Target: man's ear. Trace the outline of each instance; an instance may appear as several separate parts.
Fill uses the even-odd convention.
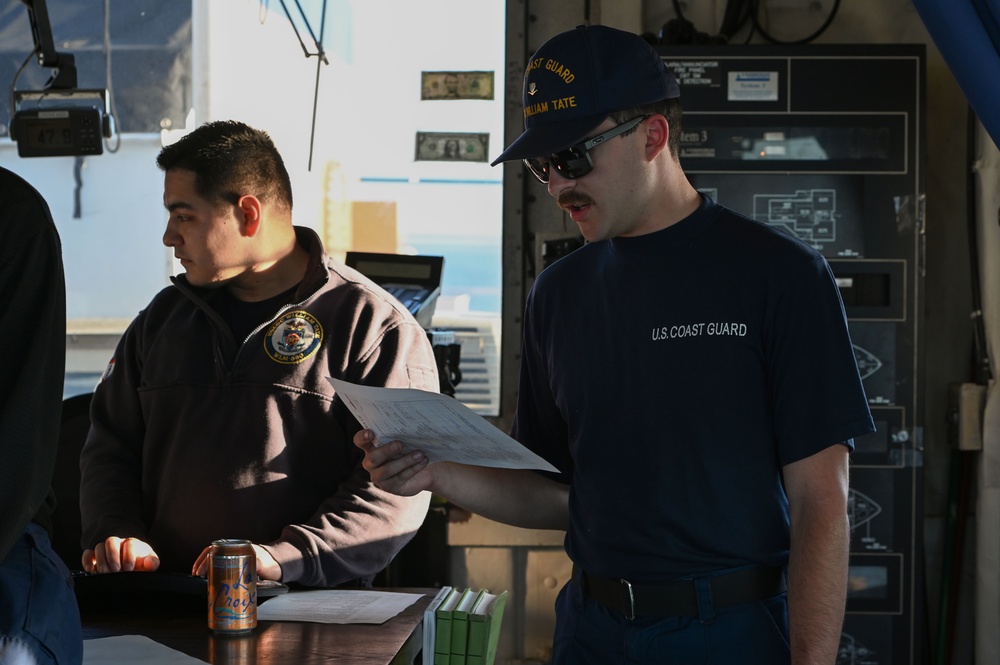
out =
[[[260,201],[254,195],[245,195],[238,198],[237,205],[241,233],[246,237],[252,237],[258,232],[262,218],[262,206]]]
[[[667,120],[662,114],[653,114],[644,122],[646,142],[645,146],[647,158],[651,161],[661,152],[668,149],[670,130]]]

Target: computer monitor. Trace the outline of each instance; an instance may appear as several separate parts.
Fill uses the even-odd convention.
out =
[[[440,256],[414,255],[348,251],[345,260],[346,265],[357,270],[374,281],[399,300],[425,329],[430,328],[436,302],[441,290],[441,279],[443,270],[444,258]]]

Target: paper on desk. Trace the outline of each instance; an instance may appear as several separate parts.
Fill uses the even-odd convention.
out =
[[[380,444],[396,440],[404,441],[408,448],[422,450],[432,462],[451,461],[474,465],[504,468],[538,469],[557,472],[556,468],[495,427],[456,399],[446,395],[413,389],[362,386],[329,377],[336,391],[362,426],[374,432]]]
[[[320,623],[347,624],[381,624],[395,616],[421,598],[423,594],[350,590],[311,590],[307,591],[292,591],[286,594],[275,596],[259,604],[257,611],[257,620],[288,621],[306,621]]]
[[[120,636],[83,640],[83,665],[106,665],[143,663],[145,665],[205,665],[203,661],[163,645],[147,637],[139,635],[124,635]]]

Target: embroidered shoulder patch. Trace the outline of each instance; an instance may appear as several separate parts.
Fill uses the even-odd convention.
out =
[[[109,378],[113,372],[115,367],[115,359],[116,358],[112,357],[109,362],[104,371],[99,381],[102,382]]]
[[[272,360],[284,364],[297,364],[302,362],[316,351],[323,342],[323,328],[316,318],[304,311],[292,311],[284,314],[268,329],[264,339],[264,345],[266,353]]]

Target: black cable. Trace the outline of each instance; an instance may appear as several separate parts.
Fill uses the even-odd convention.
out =
[[[755,27],[752,20],[752,13],[753,9],[751,0],[745,0],[743,7],[743,15],[740,21],[741,27],[745,22],[750,22],[750,28],[744,43],[749,45],[755,32]]]
[[[835,18],[838,12],[841,0],[835,0],[828,16],[821,26],[813,33],[808,36],[801,39],[788,41],[780,40],[774,37],[764,30],[759,20],[760,0],[750,0],[752,7],[751,16],[754,28],[763,38],[772,43],[787,45],[797,45],[806,44],[812,41],[824,33],[828,28]]]
[[[25,68],[30,60],[39,52],[37,47],[28,54],[28,55],[16,72],[9,88],[9,96],[10,116],[12,119],[16,111],[15,96],[16,84],[22,72]]]
[[[752,0],[746,0],[743,6],[744,12],[743,16],[741,18],[741,26],[745,21],[750,21],[750,28],[744,41],[743,44],[750,44],[756,31],[756,22],[753,18],[756,8],[756,3]]]
[[[697,30],[693,23],[685,17],[679,0],[672,0],[676,17],[663,24],[657,36],[647,36],[646,39],[651,43],[661,45],[686,44],[726,44],[731,37],[746,21],[746,16],[740,21],[739,16],[746,0],[728,0],[725,16],[722,27],[717,35],[713,35]]]
[[[747,10],[748,0],[728,0],[726,6],[722,23],[719,29],[719,34],[727,43],[731,38],[743,26],[749,17]]]
[[[677,18],[683,21],[686,20],[683,14],[682,9],[680,4],[680,0],[672,0],[673,7]]]
[[[976,215],[977,193],[974,170],[976,158],[976,128],[979,120],[970,104],[968,108],[967,152],[969,163],[966,188],[969,250],[969,262],[971,274],[972,310],[973,329],[976,355],[976,381],[981,385],[987,385],[992,378],[991,366],[983,318],[979,268]]]

